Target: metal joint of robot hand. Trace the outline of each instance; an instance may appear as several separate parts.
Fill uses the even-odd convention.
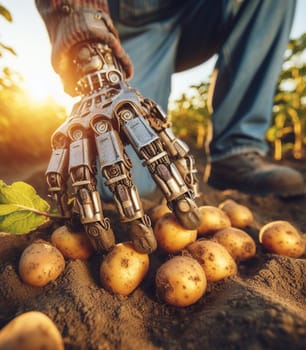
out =
[[[92,156],[90,139],[86,138],[82,138],[82,132],[80,129],[76,129],[72,134],[73,139],[70,144],[69,163],[68,171],[70,174],[72,182],[72,186],[76,195],[76,199],[80,211],[81,223],[86,224],[94,222],[101,222],[101,224],[107,228],[107,224],[103,224],[104,220],[98,191],[96,189],[96,181],[93,168],[94,160]]]
[[[71,215],[71,210],[68,205],[68,201],[66,181],[68,153],[67,149],[54,149],[46,172],[46,178],[48,186],[50,196],[52,200],[58,208],[62,216],[69,218]]]
[[[96,142],[102,175],[107,179],[105,183],[114,195],[114,199],[121,221],[128,224],[130,236],[136,249],[141,252],[153,252],[156,248],[156,241],[152,232],[150,219],[144,212],[140,197],[137,189],[132,182],[130,170],[132,165],[127,155],[124,150],[118,131],[113,129],[111,123],[105,120],[100,120],[95,123],[96,129]]]
[[[83,43],[78,45],[74,48],[75,56],[73,62],[76,66],[76,70],[81,78],[77,81],[76,92],[80,95],[84,95],[92,93],[101,89],[104,87],[110,87],[119,83],[124,77],[124,73],[116,58],[112,54],[111,49],[106,45],[100,43],[90,42],[88,43]]]
[[[168,153],[172,159],[177,168],[188,187],[193,193],[195,197],[199,197],[199,184],[197,176],[197,171],[195,165],[194,157],[189,153],[190,150],[186,143],[176,137],[173,133],[172,129],[167,128],[159,133],[159,137],[160,137]]]
[[[199,225],[199,217],[194,199],[195,188],[193,181],[186,181],[195,178],[194,164],[188,154],[189,148],[174,136],[169,128],[170,124],[159,106],[149,99],[144,99],[138,91],[130,87],[124,79],[124,73],[108,46],[98,43],[82,43],[75,48],[73,61],[76,66],[76,72],[79,82],[77,88],[82,100],[74,106],[71,116],[54,134],[52,144],[53,151],[46,175],[50,192],[63,212],[67,211],[65,206],[66,194],[66,182],[69,173],[76,198],[75,205],[81,221],[96,250],[108,250],[114,243],[114,237],[108,218],[104,218],[101,199],[96,187],[96,155],[98,157],[102,174],[106,180],[105,183],[114,195],[114,199],[121,221],[127,223],[129,234],[135,246],[139,251],[148,253],[156,249],[156,243],[149,218],[144,212],[137,188],[133,184],[130,172],[132,165],[124,149],[125,143],[130,143],[148,168],[154,180],[160,187],[172,209],[186,228],[193,228]]]
[[[145,103],[148,107],[150,111],[147,118],[150,124],[154,129],[157,133],[160,138],[167,153],[176,166],[180,174],[184,180],[188,187],[193,193],[194,197],[199,197],[199,186],[198,182],[197,173],[193,156],[191,156],[189,152],[190,150],[186,143],[176,137],[170,127],[170,123],[167,119],[166,115],[159,105],[146,98]]]
[[[124,131],[137,153],[145,160],[144,165],[147,166],[152,176],[162,190],[168,201],[172,201],[188,192],[188,189],[175,165],[171,162],[167,153],[164,148],[160,139],[156,132],[152,129],[143,116],[131,115],[131,117],[125,121],[123,128]]]
[[[96,188],[96,183],[93,166],[94,162],[90,150],[91,143],[82,129],[75,126],[67,131],[67,124],[65,124],[55,132],[52,138],[52,144],[53,150],[46,174],[47,182],[49,186],[49,192],[61,212],[69,221],[69,225],[73,225],[73,212],[78,213],[79,217],[92,244],[96,251],[102,251],[110,249],[114,244],[114,236],[108,218],[104,218],[99,194]],[[69,173],[75,196],[74,207],[72,208],[68,207],[67,179]]]
[[[123,150],[123,146],[117,131],[113,129],[108,121],[102,120],[96,123],[96,130],[99,130],[99,135],[96,136],[96,144],[98,145],[100,166],[103,175],[106,179],[105,185],[109,187],[114,196],[115,201],[122,221],[127,222],[143,217],[144,213],[141,205],[140,204],[140,198],[137,189],[132,183],[130,170],[132,165],[129,159]]]
[[[169,139],[173,138],[170,133],[166,131],[169,124],[160,107],[152,101],[144,99],[140,101],[144,107],[140,113],[138,108],[130,101],[125,101],[121,103],[121,112],[119,115],[122,132],[126,136],[138,155],[143,159],[154,180],[159,186],[167,200],[169,206],[175,213],[179,219],[186,228],[191,228],[196,227],[199,223],[199,216],[194,200],[197,189],[193,182],[195,178],[194,162],[190,162],[191,168],[185,167],[189,159],[185,152],[187,148],[184,151],[185,158],[178,157],[183,148],[181,145],[179,154],[179,147],[175,148],[172,143],[172,152],[166,148],[170,145]],[[189,177],[193,181],[184,182]],[[162,134],[167,141],[163,143]],[[176,145],[180,144],[177,140]],[[179,164],[179,168],[175,163]],[[157,124],[156,120],[160,121]]]

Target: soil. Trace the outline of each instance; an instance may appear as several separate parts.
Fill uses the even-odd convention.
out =
[[[263,224],[275,220],[287,220],[302,232],[306,232],[306,197],[288,199],[276,198],[272,196],[263,197],[246,195],[235,191],[218,191],[202,183],[199,204],[217,205],[226,198],[230,198],[250,208],[255,218],[254,224],[245,230],[254,238],[257,245],[257,252],[255,258],[239,264],[237,275],[218,282],[210,283],[204,296],[195,304],[182,308],[166,305],[156,296],[154,278],[157,267],[171,257],[159,251],[150,256],[150,270],[141,285],[131,294],[125,297],[110,294],[101,285],[99,278],[99,269],[103,256],[95,255],[86,261],[66,259],[65,271],[53,282],[43,287],[32,287],[23,283],[18,275],[18,260],[25,247],[38,238],[49,239],[56,223],[51,224],[27,235],[19,236],[0,234],[0,329],[16,316],[29,310],[37,310],[46,314],[55,322],[63,337],[66,350],[111,350],[115,349],[130,350],[153,350],[248,349],[252,350],[273,349],[306,349],[306,256],[295,259],[268,253],[258,242],[258,231]],[[46,187],[43,174],[46,167],[45,163],[40,165],[35,164],[22,168],[7,168],[0,174],[0,178],[9,184],[13,181],[22,180],[32,184],[42,196],[46,197]],[[124,227],[120,224],[113,204],[109,203],[105,205],[105,212],[110,218],[119,241],[125,239]],[[292,161],[286,161],[304,174],[306,181],[306,165],[304,161]],[[204,159],[200,152],[195,152],[197,167],[202,178]],[[158,201],[144,200],[144,207],[149,211]]]

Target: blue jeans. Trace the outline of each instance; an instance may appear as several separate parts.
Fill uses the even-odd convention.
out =
[[[295,0],[244,0],[240,6],[236,0],[190,0],[184,2],[177,11],[165,18],[142,24],[128,25],[125,17],[122,21],[119,16],[115,22],[123,45],[133,61],[135,74],[130,83],[144,95],[153,99],[166,110],[171,86],[171,75],[175,72],[193,67],[204,62],[214,55],[218,55],[211,86],[211,96],[213,135],[210,145],[210,155],[211,161],[219,160],[234,155],[252,151],[265,155],[268,149],[265,139],[265,133],[271,121],[273,99],[277,80],[282,65],[284,52],[288,42],[295,9]],[[139,162],[136,155],[130,149],[128,152],[134,164],[134,181],[143,195],[142,187],[152,189],[154,185],[149,173],[138,167]],[[160,1],[156,0],[144,1],[134,0],[134,6],[140,6],[133,14],[145,17],[149,4],[151,8],[158,5]],[[124,6],[132,1],[123,0]],[[137,176],[141,177],[138,185]]]

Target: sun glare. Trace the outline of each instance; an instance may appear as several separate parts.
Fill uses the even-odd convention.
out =
[[[50,78],[43,77],[36,75],[31,74],[30,77],[25,77],[25,88],[28,94],[30,99],[35,103],[44,103],[47,99],[51,98],[66,109],[68,113],[69,113],[75,100],[64,92],[60,81],[51,76]]]
[[[51,94],[51,90],[50,92],[49,86],[44,85],[46,86],[41,85],[39,81],[35,80],[32,80],[26,83],[26,89],[31,99],[35,101],[36,102],[44,102],[46,98],[48,98]]]

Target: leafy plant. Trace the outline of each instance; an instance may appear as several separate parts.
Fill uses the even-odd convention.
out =
[[[281,159],[283,155],[286,151],[290,150],[295,158],[302,158],[306,139],[305,131],[306,125],[306,64],[305,60],[306,38],[306,32],[298,38],[290,40],[285,56],[282,70],[279,77],[274,99],[273,116],[271,124],[266,134],[266,139],[270,143],[273,150],[275,159]],[[209,86],[209,82],[204,81],[200,84],[191,86],[189,90],[178,99],[174,101],[170,107],[170,115],[174,131],[177,136],[183,139],[190,145],[197,148],[207,147],[210,140],[212,131],[211,127],[210,118],[211,111],[207,103]]]
[[[13,18],[12,20],[12,16],[11,14],[4,6],[0,4],[0,15],[1,15],[7,20],[10,22],[12,22]]]
[[[12,22],[13,20],[12,16],[9,10],[2,5],[0,3],[0,15],[6,19],[7,21]],[[9,46],[6,45],[1,42],[0,43],[0,58],[3,54],[3,51],[7,51],[14,55],[16,55],[14,49]]]
[[[36,229],[40,226],[48,222],[52,216],[52,218],[62,218],[62,216],[50,214],[50,207],[48,203],[38,195],[33,187],[24,182],[16,182],[11,185],[7,185],[0,179],[0,231],[15,234],[26,234]]]
[[[210,111],[207,102],[207,98],[209,83],[207,82],[203,82],[199,84],[191,86],[188,93],[182,95],[179,99],[175,100],[170,109],[170,116],[174,133],[179,137],[184,140],[190,145],[197,148],[203,147],[210,125]]]
[[[306,64],[305,60],[306,38],[306,32],[298,38],[290,40],[285,56],[283,67],[278,80],[277,87],[274,99],[273,116],[272,123],[266,134],[267,139],[272,145],[275,159],[281,159],[286,151],[290,150],[295,158],[302,158],[303,154],[303,149],[305,142],[304,138],[306,122]]]
[[[7,82],[4,89],[0,90],[0,148],[1,152],[0,163],[0,167],[4,170],[7,165],[21,164],[37,162],[45,162],[49,159],[51,152],[50,138],[52,134],[56,129],[66,118],[66,110],[52,99],[46,100],[44,103],[36,104],[31,101],[24,90],[13,83]],[[2,79],[7,80],[11,78],[0,74],[0,84]],[[14,77],[14,81],[18,81],[18,77]]]

